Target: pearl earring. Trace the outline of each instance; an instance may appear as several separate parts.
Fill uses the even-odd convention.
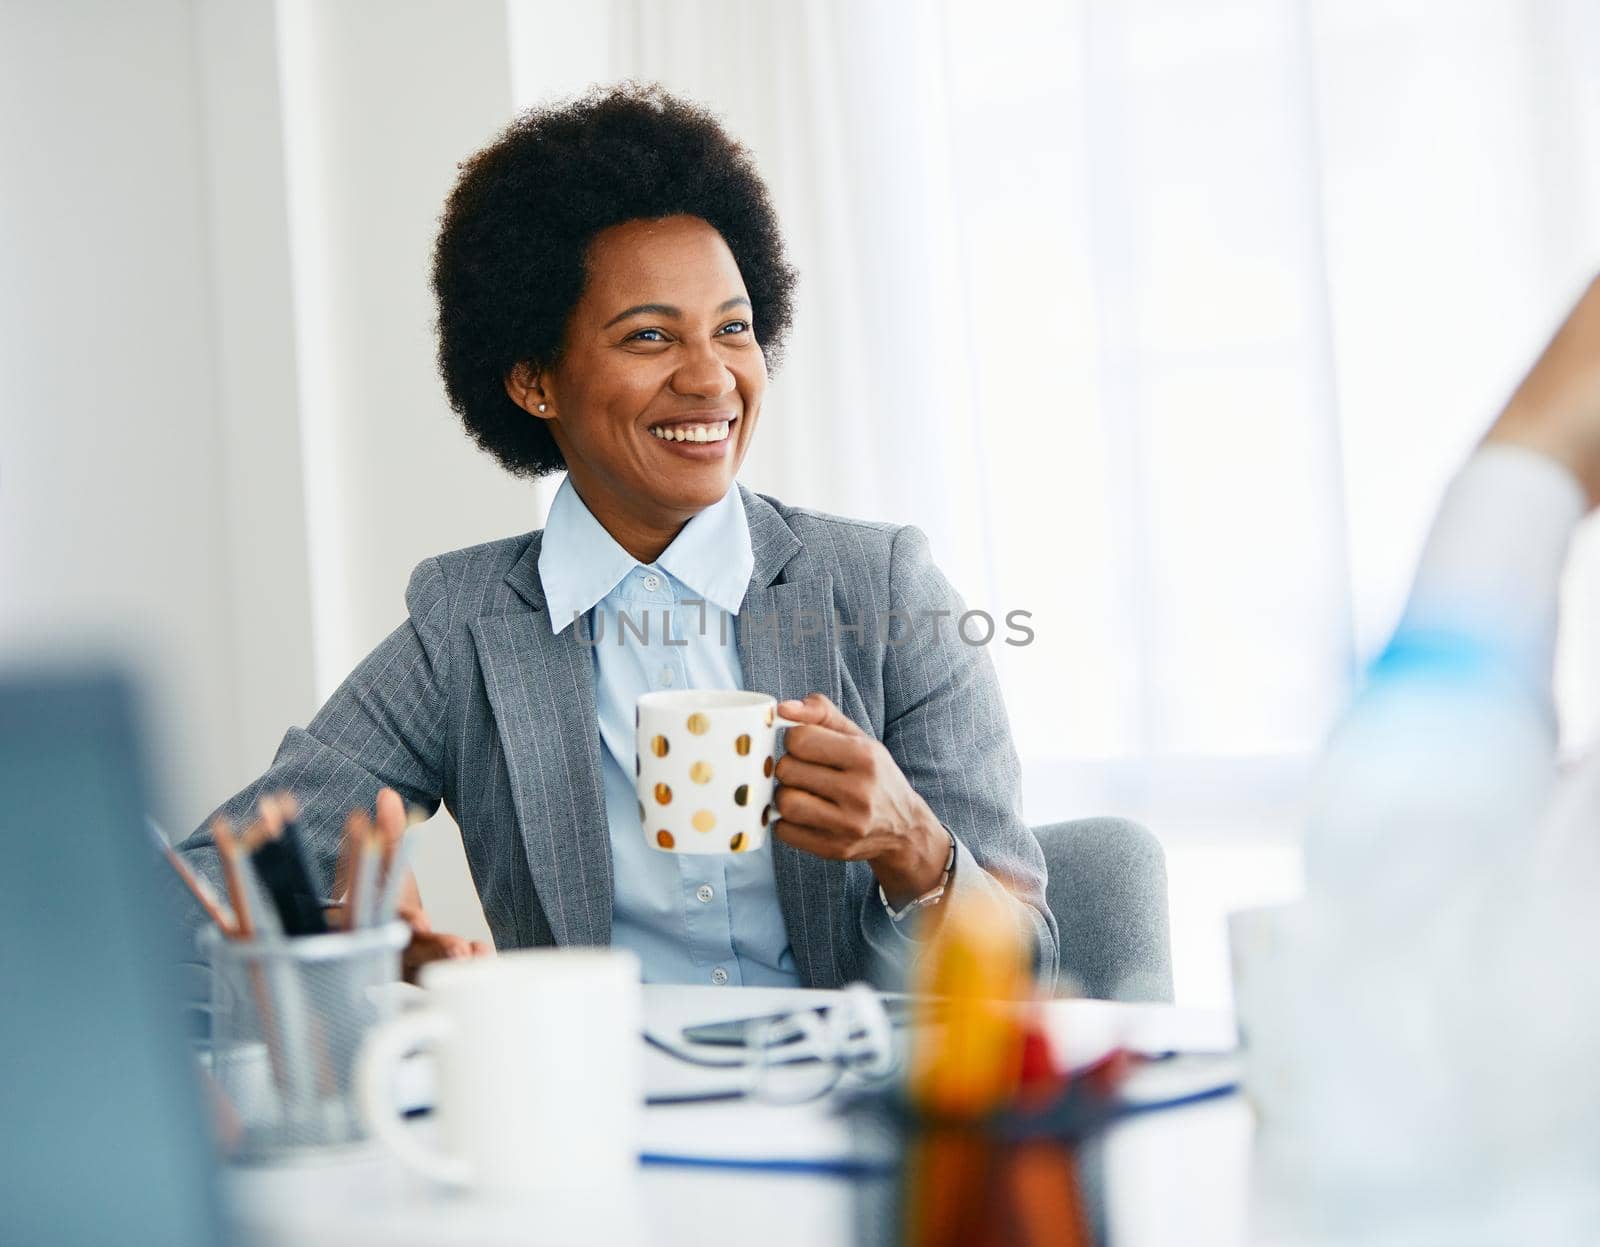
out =
[[[543,403],[537,404],[537,409],[539,412],[543,412],[547,410],[547,404]]]

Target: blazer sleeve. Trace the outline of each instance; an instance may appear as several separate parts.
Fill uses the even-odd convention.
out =
[[[893,625],[891,638],[904,637],[900,645],[886,644],[884,655],[884,743],[909,781],[954,836],[958,847],[950,887],[940,905],[961,905],[963,897],[982,891],[1004,898],[1027,945],[1034,949],[1035,973],[1044,985],[1054,985],[1058,961],[1058,931],[1045,899],[1046,866],[1040,846],[1022,814],[1019,765],[995,669],[985,647],[963,641],[956,626],[967,606],[932,560],[926,536],[914,525],[897,531],[890,557],[890,607],[906,612],[913,626]],[[902,966],[915,958],[919,945],[889,920],[875,887],[868,890],[862,920],[865,939],[878,957]]]
[[[304,729],[295,726],[286,733],[268,770],[216,810],[237,830],[252,821],[257,800],[264,792],[289,791],[301,807],[300,826],[315,882],[325,895],[332,887],[344,818],[355,806],[373,810],[379,788],[394,787],[407,803],[434,813],[445,793],[450,599],[439,560],[431,558],[414,569],[406,593],[408,617],[354,669]],[[177,847],[191,864],[220,889],[221,874],[208,820]],[[191,927],[205,920],[200,908],[189,899],[186,916]]]

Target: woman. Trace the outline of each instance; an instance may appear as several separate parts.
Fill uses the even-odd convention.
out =
[[[544,530],[429,559],[412,574],[407,620],[355,670],[305,730],[291,729],[268,773],[218,812],[236,822],[269,790],[292,790],[323,881],[330,881],[344,814],[389,787],[422,811],[451,808],[497,947],[616,942],[640,953],[648,980],[831,987],[862,977],[891,982],[917,941],[916,927],[973,892],[1005,893],[1047,982],[1056,972],[1056,928],[1045,906],[1043,855],[1020,815],[1018,766],[990,659],[954,634],[963,606],[914,528],[824,516],[750,492],[734,480],[759,423],[770,365],[780,358],[795,280],[766,190],[745,151],[703,110],[654,88],[627,85],[524,115],[466,164],[446,206],[434,260],[441,370],[451,403],[478,444],[518,476],[567,471]],[[736,687],[773,693],[802,725],[786,731],[769,847],[720,858],[661,854],[643,844],[633,790],[633,704],[641,693],[663,687]],[[214,852],[202,831],[182,847],[214,874]],[[639,636],[639,619],[671,616],[672,638]],[[461,955],[463,943],[435,937],[431,951]]]

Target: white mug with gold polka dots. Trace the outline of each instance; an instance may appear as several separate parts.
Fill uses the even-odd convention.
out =
[[[768,825],[777,817],[773,802],[776,730],[797,724],[776,714],[776,700],[768,694],[730,690],[684,690],[645,693],[636,705],[636,786],[643,833],[648,844],[664,852],[704,854],[749,852],[765,845]]]

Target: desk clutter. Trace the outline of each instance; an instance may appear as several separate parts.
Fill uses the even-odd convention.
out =
[[[397,980],[420,924],[399,921],[409,892],[403,808],[388,797],[349,821],[331,896],[316,895],[321,875],[300,854],[312,838],[292,800],[271,796],[247,827],[217,826],[218,869],[196,873],[204,851],[179,857],[139,812],[150,808],[127,691],[114,681],[0,681],[0,764],[16,819],[0,907],[12,997],[0,1016],[0,1093],[15,1140],[0,1168],[0,1242],[150,1241],[187,1247],[233,1240],[336,1245],[555,1242],[565,1199],[574,1242],[940,1242],[977,1220],[994,1242],[1036,1242],[993,1219],[1019,1208],[1081,1238],[1086,1181],[1076,1144],[1112,1110],[1124,1114],[1140,1066],[1124,1057],[1085,1069],[1117,1040],[1147,1048],[1201,1045],[1170,1010],[1030,999],[1007,952],[1009,933],[966,928],[956,907],[926,944],[918,996],[891,998],[872,991],[644,986],[618,950],[543,949],[431,964],[421,991]],[[210,918],[201,936],[205,1041],[197,1047],[182,1018],[195,1004],[170,877],[181,880]],[[432,1079],[381,1076],[387,1021],[431,1017]],[[378,1118],[446,1164],[438,1182],[392,1165],[371,1124]],[[996,1123],[1039,1104],[1063,1110],[1033,1123],[1049,1133],[1020,1148]],[[881,1217],[852,1238],[851,1202],[887,1192]],[[605,1234],[600,1220],[634,1203],[647,1232]],[[537,1184],[586,1169],[596,1180],[579,1200]],[[469,1051],[466,1035],[510,1038],[493,1064]],[[868,1120],[885,1122],[886,1150],[859,1148]],[[460,1071],[521,1075],[448,1086],[450,1062]],[[741,1056],[716,1041],[737,1018]],[[1046,1058],[1033,1011],[1043,1008],[1053,1050]],[[935,1179],[965,1192],[953,1211]],[[696,1064],[647,1047],[648,1033]],[[1168,1088],[1144,1109],[1182,1101]],[[533,1202],[489,1198],[507,1188]],[[494,1149],[514,1133],[526,1148]]]
[[[357,1056],[366,1037],[389,1013],[388,986],[400,980],[401,955],[412,935],[409,926],[395,917],[408,869],[405,813],[396,795],[385,791],[375,822],[364,810],[353,811],[346,822],[333,898],[325,898],[313,884],[297,824],[298,805],[287,793],[262,796],[256,820],[237,833],[220,815],[210,825],[228,895],[225,901],[153,830],[160,851],[212,921],[198,939],[210,977],[209,1034],[197,1051],[223,1149],[236,1161],[276,1160],[311,1148],[331,1148],[361,1143],[369,1136],[354,1093]]]
[[[825,1099],[850,1128],[851,1151],[835,1156],[646,1154],[645,1163],[830,1177],[854,1184],[854,1241],[864,1247],[1023,1247],[1100,1242],[1084,1146],[1127,1117],[1232,1097],[1239,1087],[1232,1052],[1207,1041],[1194,1057],[1122,1046],[1061,1043],[1058,1003],[1036,999],[1021,935],[1003,908],[980,901],[946,913],[918,964],[914,995],[884,997],[857,983],[813,1008],[682,1029],[682,1042],[647,1033],[646,1042],[680,1062],[731,1072],[730,1085],[703,1093],[653,1096],[649,1102],[664,1107],[743,1097],[774,1107]]]
[[[1125,1116],[1233,1093],[1234,1082],[1206,1068],[1201,1086],[1139,1097],[1135,1083],[1152,1058],[1115,1045],[1086,1062],[1068,1060],[1033,986],[1026,939],[1003,904],[973,897],[929,923],[908,996],[886,997],[858,982],[816,1007],[686,1028],[671,1038],[644,1028],[639,960],[619,949],[535,949],[423,966],[417,1008],[393,1007],[411,925],[398,919],[409,891],[404,806],[386,790],[373,817],[358,809],[347,818],[332,896],[320,896],[304,853],[295,800],[284,793],[262,797],[256,820],[238,832],[219,819],[211,825],[227,895],[221,898],[157,835],[163,855],[212,920],[199,939],[210,977],[209,1039],[199,1056],[223,1150],[234,1163],[312,1160],[375,1144],[423,1183],[476,1198],[523,1200],[556,1216],[604,1202],[624,1226],[636,1225],[639,1166],[804,1174],[853,1184],[858,1243],[911,1247],[1025,1247],[1096,1242],[1082,1147]],[[849,1155],[771,1159],[643,1149],[643,1115],[736,1099],[779,1110],[812,1103],[836,1114],[853,1140]],[[687,1066],[727,1071],[732,1085],[684,1094],[648,1094],[637,1075],[646,1045]],[[433,1093],[423,1104],[396,1105],[395,1085],[418,1052],[428,1057]]]

